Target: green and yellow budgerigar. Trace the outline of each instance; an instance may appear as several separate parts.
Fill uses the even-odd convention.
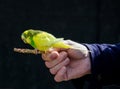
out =
[[[51,48],[62,48],[66,49],[71,48],[71,46],[64,43],[63,40],[65,39],[61,38],[57,38],[51,34],[47,32],[40,30],[39,30],[30,29],[26,30],[22,33],[21,38],[24,42],[25,43],[30,45],[34,48],[42,52],[46,52],[47,51]]]

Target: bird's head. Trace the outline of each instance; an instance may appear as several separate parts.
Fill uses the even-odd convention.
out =
[[[30,29],[25,31],[24,31],[21,36],[21,39],[25,42],[23,43],[30,44],[31,43],[31,39],[32,39],[34,35],[38,34],[40,31],[41,30],[36,30]]]

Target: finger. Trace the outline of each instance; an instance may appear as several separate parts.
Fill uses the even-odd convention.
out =
[[[48,54],[48,52],[44,54],[42,54],[42,57],[44,61],[51,61],[55,59],[59,56],[59,53],[57,51],[54,51],[50,52]]]
[[[70,60],[71,59],[67,58],[52,68],[50,70],[51,74],[55,74],[64,66],[68,65],[70,61]]]
[[[50,61],[46,61],[45,64],[48,68],[51,68],[55,66],[65,59],[66,59],[67,55],[67,53],[63,51],[64,52],[60,52],[58,56],[55,60]]]
[[[57,73],[54,78],[55,81],[57,82],[61,82],[65,80],[66,80],[66,75],[67,77],[66,72],[67,70],[65,66],[63,66]]]

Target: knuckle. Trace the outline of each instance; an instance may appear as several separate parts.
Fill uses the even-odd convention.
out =
[[[65,63],[66,65],[69,64],[70,60],[69,58],[66,58]]]
[[[67,57],[67,52],[64,51],[60,53],[60,57],[58,57],[63,59]]]
[[[45,64],[47,68],[51,68],[52,66],[49,62],[45,62]]]
[[[64,51],[62,51],[61,53],[62,55],[66,55],[68,54]]]
[[[56,74],[55,70],[54,69],[50,69],[50,73],[54,75]]]

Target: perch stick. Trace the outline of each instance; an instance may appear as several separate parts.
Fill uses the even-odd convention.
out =
[[[39,51],[34,49],[29,49],[17,48],[12,49],[16,52],[21,53],[34,54],[40,54],[43,53]]]

